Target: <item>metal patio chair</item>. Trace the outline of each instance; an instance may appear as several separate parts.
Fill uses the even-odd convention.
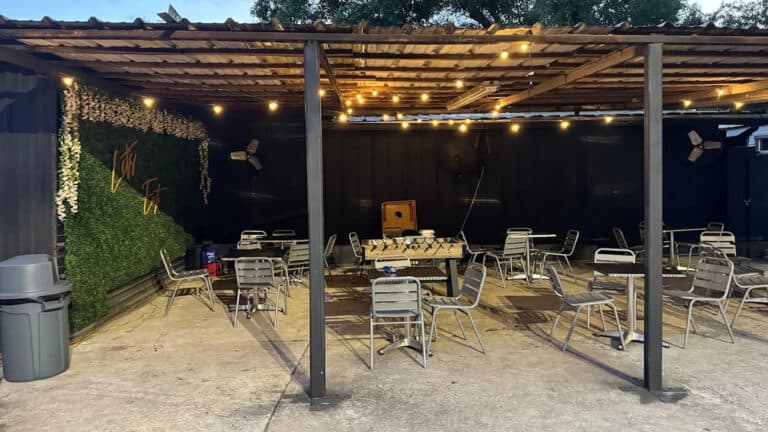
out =
[[[540,261],[541,274],[543,274],[546,261],[550,257],[555,258],[560,266],[562,272],[564,273],[564,269],[561,260],[565,260],[569,268],[571,274],[573,274],[573,269],[569,259],[573,254],[576,248],[581,233],[577,230],[572,229],[567,232],[561,251],[551,251],[539,250],[537,255]]]
[[[527,273],[527,257],[528,239],[527,234],[516,233],[514,232],[506,235],[504,246],[501,251],[486,251],[485,257],[495,260],[499,275],[502,281],[502,286],[505,287],[506,272],[509,271],[511,272],[515,264],[519,263],[522,267],[524,272]],[[484,257],[483,264],[486,262]]]
[[[715,249],[729,259],[734,265],[734,275],[741,276],[752,274],[762,274],[763,270],[755,268],[750,265],[751,259],[746,257],[741,257],[737,255],[737,248],[736,237],[732,232],[726,231],[705,231],[700,234],[699,243],[699,250],[708,246]],[[689,262],[691,260],[689,252]]]
[[[237,316],[240,305],[240,298],[244,292],[246,296],[246,303],[247,307],[246,314],[247,318],[250,319],[254,308],[253,303],[253,296],[263,296],[267,302],[269,295],[273,290],[275,295],[273,326],[276,327],[278,317],[280,298],[280,285],[279,280],[275,273],[273,260],[269,258],[253,257],[242,257],[235,260],[235,277],[237,286],[236,297],[236,301],[233,318],[233,327],[236,327],[237,321]],[[284,303],[283,312],[287,314],[287,299],[284,295]]]
[[[734,264],[727,259],[709,256],[705,256],[698,263],[693,279],[691,288],[687,291],[663,291],[665,296],[683,301],[686,305],[687,311],[687,317],[683,345],[683,349],[687,347],[688,334],[692,319],[693,306],[697,303],[709,303],[717,305],[721,316],[729,334],[732,344],[735,340],[724,309],[731,291],[731,283],[733,279]],[[697,289],[705,294],[693,292]]]
[[[595,251],[593,261],[595,263],[636,263],[636,255],[632,250],[615,248],[600,248]],[[602,291],[625,292],[627,288],[627,280],[620,282],[613,278],[606,278],[596,271],[593,274],[593,280],[588,282],[587,287],[587,291]],[[590,328],[591,308],[588,305],[587,314],[587,327]],[[605,321],[602,309],[599,312],[604,326]]]
[[[721,232],[725,231],[725,224],[722,222],[718,222],[712,221],[708,223],[706,227],[706,231],[710,231]]]
[[[463,338],[466,340],[466,334],[462,323],[458,315],[459,312],[465,314],[472,327],[480,347],[481,352],[485,354],[485,348],[483,342],[473,318],[471,312],[479,303],[486,277],[486,269],[484,265],[477,263],[470,263],[465,272],[463,283],[458,295],[453,297],[443,296],[433,296],[425,299],[423,303],[425,307],[429,309],[432,320],[430,328],[427,351],[431,353],[431,345],[432,341],[437,339],[437,334],[436,330],[437,322],[437,313],[444,309],[452,311],[462,333]]]
[[[165,270],[168,276],[171,280],[176,282],[176,284],[172,294],[168,301],[165,313],[167,314],[175,298],[180,285],[182,282],[200,279],[204,282],[209,298],[209,306],[211,310],[215,310],[214,303],[214,295],[210,278],[208,271],[204,269],[178,272],[174,270],[171,264],[171,259],[166,249],[160,249],[160,256]],[[196,293],[199,293],[199,287],[195,287]]]
[[[260,230],[245,230],[241,232],[240,239],[236,244],[236,248],[240,250],[257,250],[261,249],[261,244],[259,240],[267,236],[267,232]]]
[[[565,351],[572,336],[574,328],[581,310],[585,307],[597,306],[600,311],[604,305],[610,307],[613,311],[619,334],[623,334],[621,328],[619,317],[613,299],[601,293],[586,291],[570,293],[564,289],[563,285],[558,273],[553,265],[548,265],[545,270],[553,291],[562,301],[553,324],[549,337],[552,338],[562,313],[567,309],[575,311],[567,336],[561,349]],[[602,320],[603,330],[607,331],[604,319]],[[623,337],[620,344],[624,345]]]
[[[632,251],[635,255],[637,259],[640,255],[644,253],[644,246],[634,246],[630,247],[622,230],[617,227],[612,227],[611,231],[619,249],[628,249]]]
[[[324,262],[325,268],[330,274],[330,267],[328,259],[333,255],[333,253],[337,237],[337,234],[332,234],[329,238],[326,244],[326,247],[324,251]]]
[[[733,280],[735,287],[733,288],[743,291],[743,296],[731,321],[731,328],[733,328],[736,320],[746,303],[768,305],[768,297],[752,297],[751,295],[753,290],[765,290],[768,294],[768,280],[762,274],[748,274],[740,277],[734,276]]]
[[[364,252],[360,241],[357,232],[350,232],[348,235],[353,254],[355,258],[356,269],[358,274],[361,273],[364,262]]]
[[[485,254],[487,250],[481,249],[476,248],[472,250],[464,232],[460,231],[458,235],[458,239],[464,243],[465,249],[471,257],[469,263],[473,263],[477,262],[478,256]]]
[[[305,271],[309,269],[309,244],[308,240],[299,240],[291,243],[287,253],[282,260],[285,265],[285,270],[288,276],[289,283],[298,284],[303,284],[303,275]]]
[[[410,326],[415,325],[419,326],[423,367],[427,368],[427,343],[425,339],[425,333],[422,307],[421,284],[418,279],[411,277],[384,277],[373,280],[371,291],[370,334],[370,369],[373,369],[374,357],[374,326],[381,325],[403,324],[406,328],[406,335],[410,336]],[[378,321],[385,318],[387,321]]]

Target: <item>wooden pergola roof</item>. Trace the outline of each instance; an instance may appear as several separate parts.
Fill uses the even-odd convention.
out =
[[[71,74],[107,86],[175,102],[205,105],[213,103],[262,109],[272,99],[287,107],[303,107],[303,45],[306,40],[321,41],[325,56],[321,85],[326,92],[324,109],[337,112],[350,102],[355,114],[410,113],[487,112],[499,107],[506,111],[594,109],[628,109],[641,107],[643,87],[643,45],[662,42],[664,51],[664,101],[667,108],[681,107],[681,100],[691,100],[694,106],[729,106],[736,102],[751,103],[768,101],[768,31],[756,28],[736,29],[712,26],[682,27],[663,25],[654,27],[604,26],[545,27],[541,25],[509,28],[462,29],[451,26],[414,28],[375,27],[325,24],[319,21],[313,25],[263,24],[240,24],[230,19],[223,23],[191,23],[186,20],[168,23],[106,23],[93,18],[85,22],[60,22],[45,18],[40,21],[14,21],[0,16],[0,60],[37,68],[48,67],[57,74]],[[393,95],[401,99],[393,104]]]

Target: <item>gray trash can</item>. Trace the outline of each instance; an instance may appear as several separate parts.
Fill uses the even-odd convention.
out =
[[[70,364],[68,312],[70,285],[58,280],[58,272],[53,259],[47,255],[22,255],[0,262],[0,350],[2,354],[4,378],[10,381],[29,381],[49,377],[65,371]]]

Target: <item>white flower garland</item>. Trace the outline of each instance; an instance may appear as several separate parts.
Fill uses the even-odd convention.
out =
[[[67,205],[71,213],[77,213],[77,194],[79,182],[79,170],[80,148],[78,125],[78,118],[96,122],[106,122],[114,125],[176,136],[180,138],[199,142],[198,147],[200,159],[200,189],[204,203],[208,205],[208,198],[211,188],[211,179],[208,174],[208,149],[210,140],[203,124],[163,110],[147,109],[137,100],[113,98],[93,88],[74,84],[64,89],[64,109],[62,125],[59,135],[60,157],[60,185],[56,197],[58,217],[63,221],[67,213]]]

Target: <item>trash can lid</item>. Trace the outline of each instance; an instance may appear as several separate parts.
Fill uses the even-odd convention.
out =
[[[59,294],[71,291],[69,283],[58,281],[58,275],[54,268],[52,258],[48,255],[40,254],[17,256],[0,262],[0,300],[8,300],[40,297]]]

